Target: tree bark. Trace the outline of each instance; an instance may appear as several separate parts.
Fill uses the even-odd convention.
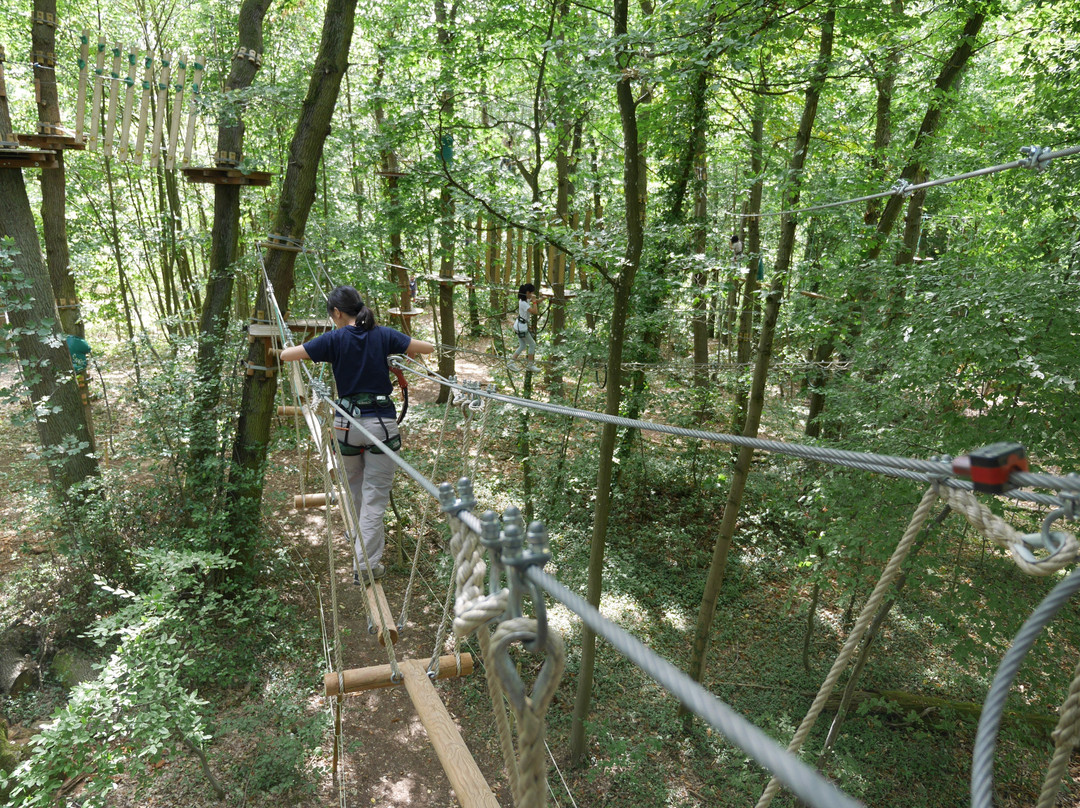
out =
[[[325,12],[320,45],[292,141],[273,225],[274,234],[301,240],[315,195],[318,169],[348,59],[354,26],[356,0],[329,0]],[[231,531],[225,551],[233,553],[240,563],[240,573],[251,574],[259,530],[259,508],[263,489],[264,471],[277,379],[276,375],[255,370],[245,378],[229,483],[230,489]],[[271,249],[267,252],[266,272],[275,297],[283,311],[287,310],[294,281],[295,252]],[[251,365],[262,365],[264,361],[263,346],[253,342],[246,358]],[[255,311],[270,312],[265,284],[261,284]]]
[[[644,237],[645,200],[642,194],[642,157],[639,147],[637,109],[629,68],[633,54],[628,45],[619,45],[617,65],[622,74],[616,84],[616,93],[624,139],[624,160],[623,189],[625,204],[626,245],[622,265],[614,282],[615,295],[608,349],[608,380],[605,413],[618,416],[622,395],[622,357],[629,298],[642,253]],[[614,424],[604,424],[599,451],[595,511],[588,572],[587,599],[594,606],[599,607],[602,590],[604,553],[611,502],[611,487],[616,431]],[[572,723],[570,756],[573,765],[581,765],[585,756],[585,722],[590,702],[595,662],[595,633],[584,627],[582,637],[582,657]],[[614,0],[614,35],[625,39],[627,32],[628,0]]]
[[[199,324],[199,336],[190,457],[192,469],[198,469],[217,451],[218,439],[214,414],[220,402],[223,347],[226,343],[239,249],[240,223],[240,185],[214,185],[214,214],[208,275]],[[238,50],[263,53],[263,20],[272,0],[245,0],[239,12]],[[245,128],[239,107],[233,115],[227,112],[219,122],[217,145],[218,153],[235,154],[236,161],[241,161]],[[229,75],[223,88],[226,101],[238,91],[250,86],[258,69],[256,63],[237,54],[233,59]]]
[[[727,558],[734,534],[741,502],[754,450],[744,446],[739,452],[724,512],[720,533],[716,542],[697,619],[689,673],[694,680],[700,682],[702,678],[717,601],[723,581]],[[748,437],[757,437],[771,356],[776,323],[795,244],[796,220],[794,214],[786,213],[782,216],[781,231],[772,283],[766,304],[747,414],[742,434]],[[830,4],[822,22],[819,51],[813,79],[806,91],[804,106],[787,173],[791,184],[784,192],[783,209],[788,210],[797,207],[806,158],[821,91],[827,78],[831,62],[836,8]],[[680,708],[680,714],[686,714],[685,708]]]

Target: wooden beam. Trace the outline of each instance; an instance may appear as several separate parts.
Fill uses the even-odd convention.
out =
[[[173,105],[171,123],[168,127],[167,140],[167,151],[165,165],[165,170],[172,170],[175,166],[175,157],[181,126],[187,64],[185,55],[181,53],[178,59],[174,88],[175,94]]]
[[[330,697],[395,686],[402,683],[392,681],[390,664],[342,671],[341,680],[336,672],[327,673],[324,677],[324,694]],[[439,672],[437,676],[439,680],[459,677],[454,655],[444,655],[439,658]],[[461,656],[461,675],[471,675],[475,669],[472,654],[464,653]],[[344,682],[344,691],[339,688],[340,682]]]
[[[79,74],[76,111],[76,128],[75,139],[82,142],[83,136],[89,65],[89,41],[90,29],[84,29],[80,37],[80,54],[78,58]]]
[[[171,52],[165,52],[161,57],[162,67],[157,86],[157,97],[150,153],[150,167],[157,167],[161,158],[165,111],[168,95],[172,56]]]
[[[302,408],[300,407],[288,405],[278,406],[276,414],[279,416],[293,416],[302,414]]]
[[[135,88],[136,84],[135,77],[138,59],[138,50],[136,44],[130,44],[127,55],[128,68],[124,83],[126,88],[124,108],[122,120],[120,141],[118,155],[119,159],[126,161],[129,157],[130,151],[130,128],[135,102]]]
[[[398,666],[404,678],[405,686],[459,801],[464,808],[499,808],[495,797],[428,676],[423,663],[415,660],[405,660]]]
[[[398,637],[398,631],[387,601],[380,581],[376,579],[374,587],[368,585],[365,573],[360,573],[361,582],[365,584],[365,595],[368,606],[368,613],[373,619],[380,645],[385,647],[388,637],[391,644],[396,644]]]
[[[122,49],[120,43],[115,43],[112,50],[113,58],[110,72],[109,95],[109,103],[105,129],[103,151],[104,156],[111,157],[113,153],[113,147],[116,130],[120,92],[120,68],[122,61]]]
[[[190,166],[195,135],[195,126],[201,89],[204,67],[197,54],[193,59],[194,74],[191,88],[192,96],[189,105],[189,113],[184,147],[183,166]]]
[[[293,499],[294,505],[294,509],[300,510],[325,506],[327,503],[327,497],[326,493],[315,493],[304,495],[294,495]],[[332,505],[336,500],[335,496],[331,496],[330,501]]]
[[[142,90],[138,117],[136,143],[132,161],[137,165],[141,164],[144,148],[150,110],[150,102],[152,87],[152,77],[154,54],[153,50],[148,50],[144,58],[144,71],[142,83]]]
[[[90,151],[96,150],[100,125],[102,98],[104,79],[104,70],[106,43],[104,36],[98,36],[96,59],[94,71],[95,75],[93,93],[90,111],[91,120],[88,147]]]

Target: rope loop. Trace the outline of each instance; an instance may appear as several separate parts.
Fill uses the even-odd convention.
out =
[[[535,649],[546,654],[530,693],[526,691],[526,687],[509,652],[510,645],[521,643],[527,648],[538,641],[537,620],[522,617],[504,621],[493,634],[489,668],[514,712],[518,727],[518,793],[516,801],[517,808],[541,808],[546,804],[547,788],[547,767],[544,718],[560,682],[565,666],[565,646],[560,633],[548,631],[542,648]]]
[[[968,521],[985,536],[1009,552],[1017,566],[1026,573],[1037,576],[1051,575],[1073,564],[1080,552],[1080,544],[1072,534],[1061,531],[1049,531],[1050,524],[1060,515],[1064,513],[1064,509],[1052,512],[1044,523],[1042,532],[1037,534],[1022,534],[979,502],[971,491],[942,486],[938,494],[946,499],[951,508],[963,514]],[[1041,546],[1049,551],[1049,555],[1038,559],[1029,548]]]

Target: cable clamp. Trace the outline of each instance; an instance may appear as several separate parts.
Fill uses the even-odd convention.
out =
[[[319,399],[329,399],[331,396],[331,391],[329,385],[323,381],[318,379],[314,379],[310,381],[311,396],[312,400]]]
[[[1044,159],[1042,155],[1047,155],[1050,151],[1049,147],[1041,147],[1034,145],[1020,147],[1020,153],[1028,157],[1024,162],[1023,167],[1037,171],[1042,171],[1046,169],[1049,159]]]
[[[548,631],[545,602],[542,593],[536,585],[525,577],[526,569],[536,566],[542,570],[551,557],[546,528],[540,521],[530,523],[526,536],[527,547],[523,547],[519,517],[505,525],[501,562],[506,566],[508,572],[510,596],[508,605],[509,619],[523,617],[523,600],[528,595],[533,602],[535,618],[537,623],[536,636],[523,643],[528,650],[537,651],[547,644]]]
[[[1013,471],[1028,471],[1029,467],[1025,448],[1020,443],[998,442],[971,452],[967,455],[955,458],[952,462],[952,469],[954,474],[971,480],[975,491],[996,494],[1002,494],[1014,487],[1008,480]]]
[[[454,488],[448,481],[439,485],[439,500],[442,511],[452,517],[456,517],[463,511],[470,511],[477,505],[473,492],[472,482],[468,478],[462,477],[457,484],[457,497],[454,496]]]
[[[905,179],[899,179],[890,189],[891,194],[900,196],[903,198],[908,198],[915,192],[912,190],[912,183]]]

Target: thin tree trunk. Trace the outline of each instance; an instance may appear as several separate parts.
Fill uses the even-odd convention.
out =
[[[220,402],[223,349],[226,343],[239,251],[241,185],[214,184],[214,215],[209,269],[199,324],[199,338],[196,368],[196,390],[193,403],[190,458],[192,468],[198,470],[217,452],[218,442],[215,413]],[[245,0],[239,12],[238,51],[262,53],[263,48],[262,26],[271,0]],[[224,117],[218,123],[217,153],[234,154],[237,162],[243,159],[244,124],[239,109],[234,116]],[[224,88],[226,99],[250,86],[258,69],[255,63],[243,56],[235,55]],[[215,470],[209,477],[221,477]]]
[[[642,157],[639,147],[637,112],[634,90],[627,72],[633,54],[627,45],[620,45],[616,61],[623,76],[616,82],[616,93],[624,137],[624,174],[623,185],[627,241],[623,263],[614,284],[615,297],[611,320],[608,355],[609,374],[605,412],[617,416],[621,403],[623,342],[630,294],[643,249],[645,202],[642,192]],[[588,574],[587,599],[594,606],[599,607],[603,580],[603,561],[611,501],[611,487],[616,431],[614,424],[604,424],[599,450],[595,508]],[[585,758],[585,724],[590,704],[595,660],[595,633],[585,627],[582,636],[582,657],[572,722],[570,752],[572,765],[581,765]],[[614,0],[614,33],[617,39],[627,35],[627,0]]]
[[[715,610],[725,571],[727,558],[734,534],[741,502],[753,455],[752,448],[742,447],[738,455],[720,530],[715,546],[696,625],[689,674],[696,682],[702,680]],[[794,214],[786,213],[782,217],[780,238],[772,283],[766,304],[747,415],[742,434],[748,437],[757,437],[777,320],[795,244],[796,220]],[[821,91],[825,83],[831,62],[836,8],[830,4],[822,22],[819,52],[813,77],[806,93],[804,107],[787,172],[791,185],[784,191],[783,210],[790,210],[798,206],[803,171]],[[680,708],[680,714],[686,715],[685,708]]]
[[[292,141],[273,225],[274,234],[302,240],[310,210],[314,202],[318,168],[345,70],[353,32],[356,0],[329,0],[325,13],[320,46]],[[223,537],[228,546],[220,548],[234,555],[240,563],[240,573],[251,575],[260,527],[259,508],[263,489],[264,469],[278,376],[258,369],[245,376],[230,479],[231,536]],[[268,250],[266,271],[275,296],[283,311],[287,310],[294,283],[294,269],[297,253],[283,250]],[[247,359],[251,365],[263,365],[265,347],[255,342],[250,347]],[[265,284],[261,284],[256,310],[270,311]]]

